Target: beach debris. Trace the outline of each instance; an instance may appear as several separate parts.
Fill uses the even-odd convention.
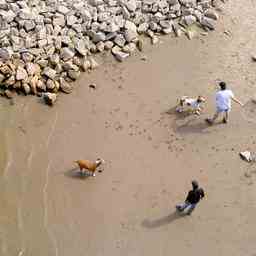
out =
[[[239,154],[242,159],[248,162],[256,162],[256,153],[253,153],[249,151],[242,151],[244,152],[240,152]]]
[[[251,56],[252,61],[256,62],[256,54],[255,54]]]
[[[39,92],[57,93],[62,91],[69,94],[73,88],[70,83],[78,79],[82,72],[89,72],[99,66],[92,55],[105,51],[111,51],[114,57],[121,62],[125,60],[136,50],[143,51],[143,35],[149,36],[152,44],[157,44],[161,35],[172,35],[181,36],[184,32],[191,40],[195,35],[195,31],[188,28],[193,25],[209,31],[214,29],[219,16],[216,10],[214,1],[208,0],[201,1],[189,0],[92,0],[60,0],[52,0],[38,1],[25,0],[21,1],[0,1],[0,15],[2,27],[0,34],[0,89],[4,91],[8,89],[8,93],[14,90],[22,90],[26,95],[31,94],[35,95]]]
[[[95,90],[96,88],[96,84],[90,84],[89,87],[90,88]]]

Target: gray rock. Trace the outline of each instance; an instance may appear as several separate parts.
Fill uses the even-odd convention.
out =
[[[78,71],[73,70],[69,70],[68,72],[68,76],[73,80],[77,80],[79,77],[81,73],[78,69]]]
[[[122,51],[118,51],[117,53],[116,51],[114,55],[115,57],[118,61],[122,62],[127,58],[129,57],[129,53],[126,53]]]
[[[47,67],[48,63],[48,60],[42,59],[41,59],[37,61],[37,63],[40,67],[44,68]]]
[[[54,90],[55,86],[55,84],[53,80],[52,79],[48,79],[46,83],[46,88],[49,90]]]
[[[60,58],[58,54],[54,54],[50,56],[49,60],[51,64],[55,66],[60,63]]]
[[[168,29],[172,27],[172,22],[168,20],[163,20],[159,22],[160,26],[164,29]]]
[[[38,80],[36,86],[37,89],[41,91],[46,91],[46,85],[42,80]]]
[[[89,58],[90,66],[90,67],[92,70],[98,68],[99,64],[96,62],[94,58]]]
[[[206,17],[203,17],[201,20],[200,24],[204,27],[210,30],[214,30],[215,29],[215,25],[214,20]]]
[[[28,75],[26,71],[23,67],[19,66],[17,67],[16,76],[16,80],[24,80],[28,78]]]
[[[0,59],[5,60],[5,61],[10,60],[10,59],[12,55],[12,53],[9,49],[5,48],[0,48]]]
[[[31,89],[29,85],[26,83],[22,83],[22,86],[21,86],[26,96],[27,95],[31,93]]]
[[[53,69],[49,67],[45,67],[42,73],[42,75],[44,75],[49,78],[53,80],[54,80],[56,75],[56,71]]]
[[[82,71],[84,71],[84,72],[90,69],[91,65],[90,61],[88,60],[84,60],[81,67]]]
[[[60,56],[62,60],[63,59],[65,61],[66,61],[74,57],[75,53],[73,50],[67,47],[63,48],[62,48],[60,52]]]
[[[14,19],[16,16],[16,14],[11,10],[6,11],[4,10],[0,10],[0,15],[4,21],[8,22],[6,23],[11,23]]]
[[[106,36],[105,33],[101,32],[97,32],[96,34],[95,32],[92,39],[94,43],[97,43],[101,41],[105,41],[106,40]]]
[[[16,76],[12,75],[10,77],[6,79],[4,83],[7,88],[8,88],[14,85],[16,81],[15,77]]]
[[[28,32],[34,29],[36,25],[34,21],[32,20],[26,20],[24,24],[24,26],[27,32]]]
[[[13,92],[8,89],[7,88],[4,92],[6,97],[9,99],[12,99],[14,96]]]
[[[81,39],[77,40],[75,42],[75,48],[79,54],[83,55],[81,56],[86,56],[88,52],[87,47],[86,49],[85,41]]]
[[[189,16],[185,16],[184,19],[186,25],[189,26],[195,23],[196,21],[196,17],[192,15],[187,15]]]
[[[22,88],[22,82],[20,81],[16,81],[14,85],[12,87],[14,88],[12,89],[19,90]]]
[[[68,94],[72,92],[73,89],[71,85],[65,81],[65,79],[61,77],[60,80],[60,88],[63,92]]]
[[[208,9],[204,14],[205,17],[215,20],[218,20],[219,19],[219,15],[218,14],[215,10],[211,9]]]
[[[182,32],[182,31],[179,26],[178,24],[174,23],[171,25],[173,26],[173,30],[176,36],[179,37],[181,36]]]
[[[132,42],[133,43],[130,43],[124,46],[122,50],[122,51],[126,53],[131,54],[136,50],[136,44]]]
[[[125,45],[126,41],[126,40],[123,35],[120,34],[116,36],[114,40],[114,43],[119,46],[122,47]]]
[[[99,52],[103,52],[105,48],[105,43],[103,42],[98,42],[96,45],[96,47]]]
[[[52,105],[56,102],[57,98],[57,94],[56,93],[52,93],[46,92],[48,93],[43,93],[43,95],[42,95],[44,100],[46,104],[51,105]]]
[[[4,75],[0,73],[0,84],[5,80],[5,76]]]

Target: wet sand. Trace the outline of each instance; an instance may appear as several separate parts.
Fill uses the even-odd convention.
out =
[[[38,103],[39,99],[34,97],[18,97],[12,107],[7,101],[1,102],[1,136],[2,146],[0,156],[1,176],[0,251],[2,256],[89,255],[193,255],[230,255],[239,256],[256,254],[254,217],[256,212],[255,199],[255,167],[240,160],[238,154],[242,150],[255,150],[256,137],[255,132],[256,123],[247,108],[243,110],[234,104],[229,125],[220,124],[208,127],[203,120],[214,112],[214,98],[216,79],[225,79],[242,102],[247,102],[255,92],[256,65],[250,59],[251,53],[255,51],[255,15],[256,7],[253,1],[239,1],[225,4],[224,13],[215,32],[190,41],[184,38],[176,39],[165,37],[160,45],[155,47],[147,45],[143,53],[130,58],[127,62],[119,64],[110,57],[105,58],[105,65],[90,75],[86,74],[79,80],[72,95],[61,95],[55,107],[51,108]],[[174,211],[175,204],[183,200],[193,178],[197,178],[206,191],[206,197],[190,217],[178,217]],[[185,94],[190,95],[203,94],[208,100],[203,116],[182,118],[171,111],[178,97]],[[77,159],[95,159],[100,156],[106,160],[103,172],[92,178],[83,179],[78,176],[73,161]],[[89,88],[91,83],[97,84],[96,91]],[[148,56],[146,61],[140,60],[143,55]],[[231,36],[224,33],[227,29],[231,31]],[[245,172],[249,172],[251,177],[245,177]]]

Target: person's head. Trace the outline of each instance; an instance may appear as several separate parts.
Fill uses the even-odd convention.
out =
[[[221,89],[222,90],[226,90],[227,87],[225,82],[223,81],[219,83],[219,85]]]
[[[197,181],[195,180],[194,180],[190,183],[192,183],[192,186],[194,190],[197,189],[198,189],[199,185]]]
[[[197,101],[198,103],[202,103],[206,101],[204,97],[202,96],[198,96]]]

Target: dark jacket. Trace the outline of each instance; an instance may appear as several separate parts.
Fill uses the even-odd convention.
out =
[[[199,202],[204,196],[205,194],[204,195],[204,190],[202,188],[198,188],[190,191],[189,192],[185,201],[191,203],[191,204],[195,204]]]

